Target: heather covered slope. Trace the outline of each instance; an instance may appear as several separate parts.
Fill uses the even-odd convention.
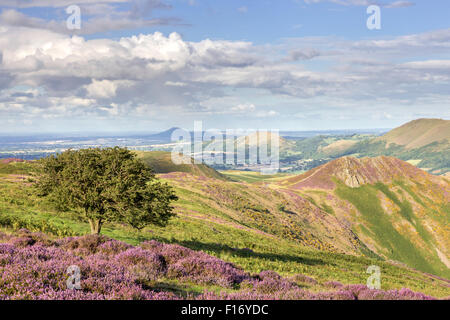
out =
[[[314,203],[320,203],[333,209],[333,214],[341,221],[347,221],[360,240],[372,251],[385,258],[404,263],[420,270],[449,277],[450,273],[450,224],[450,181],[445,178],[431,175],[403,161],[389,157],[365,158],[360,159],[349,157],[345,157],[330,162],[304,174],[281,181],[280,186],[297,192],[305,197],[310,197]]]
[[[100,300],[107,299],[145,300],[190,299],[258,299],[335,300],[377,299],[398,300],[428,300],[434,298],[408,289],[394,290],[372,290],[363,285],[344,285],[338,282],[319,283],[313,278],[300,274],[289,277],[282,277],[274,271],[264,271],[257,274],[251,274],[231,264],[200,251],[195,251],[182,246],[151,241],[142,242],[138,247],[104,237],[90,236],[52,240],[42,234],[21,230],[14,237],[0,232],[0,271],[2,275],[0,282],[0,299],[61,299],[65,300],[78,299]],[[77,291],[67,287],[67,271],[70,266],[77,266],[80,271],[80,286]],[[199,286],[205,290],[201,293],[196,294],[181,290],[185,284],[192,286]]]

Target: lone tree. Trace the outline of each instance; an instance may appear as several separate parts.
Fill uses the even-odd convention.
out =
[[[135,154],[124,148],[116,147],[112,148],[92,148],[75,151],[69,150],[55,156],[51,156],[40,160],[41,170],[37,186],[40,196],[48,196],[58,203],[70,208],[77,209],[84,218],[89,222],[92,234],[99,234],[102,226],[105,222],[119,222],[126,223],[139,230],[150,224],[165,226],[170,218],[174,215],[170,202],[178,199],[171,187],[157,179],[150,168],[141,161],[137,159]]]

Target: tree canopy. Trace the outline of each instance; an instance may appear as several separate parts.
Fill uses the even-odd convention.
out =
[[[92,234],[99,234],[102,226],[105,222],[119,222],[126,223],[139,230],[150,224],[165,226],[171,217],[175,215],[171,203],[178,199],[171,187],[157,179],[150,168],[137,158],[134,153],[124,148],[116,147],[112,148],[93,148],[78,150],[70,150],[39,160],[41,168],[37,185],[40,195],[49,197],[58,203],[66,207],[76,209],[89,222]]]

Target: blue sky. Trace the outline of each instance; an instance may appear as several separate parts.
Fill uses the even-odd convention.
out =
[[[367,128],[390,128],[419,117],[450,118],[450,3],[444,0],[378,1],[356,0],[240,0],[215,1],[209,0],[42,0],[30,1],[2,0],[0,4],[0,128],[1,133],[88,131],[120,132],[161,130],[174,126],[191,128],[195,120],[203,120],[205,128],[262,128],[286,130],[305,130]],[[381,12],[381,30],[369,30],[366,25],[368,5],[379,5]],[[68,30],[66,7],[76,4],[81,9],[81,30]]]

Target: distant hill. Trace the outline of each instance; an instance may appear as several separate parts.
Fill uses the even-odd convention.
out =
[[[147,138],[152,139],[157,141],[166,142],[170,142],[173,132],[179,128],[173,127],[165,131],[154,134],[147,136]]]
[[[235,147],[238,150],[246,150],[249,148],[256,147],[256,148],[260,147],[267,146],[270,152],[272,141],[277,141],[279,148],[279,152],[282,153],[290,150],[295,147],[295,142],[284,138],[279,135],[279,134],[268,131],[257,131],[248,135],[243,135],[231,138],[235,140]],[[205,144],[209,150],[225,150],[228,145],[230,141],[224,140],[226,141],[212,141]],[[224,136],[224,139],[228,138]]]
[[[153,172],[160,174],[174,172],[182,172],[189,173],[196,176],[212,178],[223,180],[229,180],[225,176],[221,174],[212,168],[204,164],[195,164],[192,158],[188,158],[186,162],[191,162],[191,164],[183,164],[177,165],[173,163],[171,156],[171,152],[159,151],[136,151],[137,155],[141,159],[155,171]]]
[[[270,147],[271,141],[277,141],[279,145],[280,152],[282,152],[293,147],[295,143],[282,137],[278,134],[272,132],[262,131],[258,131],[246,136],[238,137],[237,142],[238,146],[245,144],[251,147],[256,146],[260,146],[266,144]]]
[[[427,272],[446,276],[450,276],[450,205],[450,180],[430,174],[404,161],[391,157],[380,156],[373,158],[365,158],[345,157],[336,159],[300,175],[284,179],[278,183],[280,187],[295,191],[323,208],[332,208],[333,215],[341,221],[351,224],[351,228],[362,242],[372,251],[384,258],[404,263],[411,267]]]
[[[439,142],[447,140],[447,143],[450,143],[450,120],[436,119],[419,119],[407,123],[395,129],[380,137],[375,139],[375,141],[385,141],[388,146],[392,144],[400,145],[408,149],[416,149],[430,144],[435,142]]]

